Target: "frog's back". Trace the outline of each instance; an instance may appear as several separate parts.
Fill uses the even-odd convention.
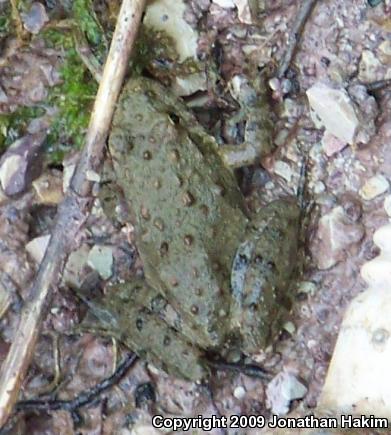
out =
[[[159,85],[147,79],[132,79],[126,86],[121,96],[114,120],[110,143],[110,149],[119,183],[129,201],[135,224],[138,247],[144,266],[146,277],[150,284],[164,294],[169,301],[194,328],[193,340],[204,348],[218,345],[222,340],[228,315],[230,296],[229,280],[231,264],[237,247],[243,237],[247,221],[244,211],[243,199],[232,172],[224,166],[217,153],[216,145],[211,137],[207,135],[186,107]]]

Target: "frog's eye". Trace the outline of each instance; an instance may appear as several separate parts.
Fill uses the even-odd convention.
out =
[[[168,114],[169,117],[174,124],[177,125],[180,123],[180,119],[176,114],[171,112],[171,113]]]

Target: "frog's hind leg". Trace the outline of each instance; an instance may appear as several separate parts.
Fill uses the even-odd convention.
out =
[[[142,279],[137,281],[114,286],[98,310],[89,304],[94,314],[106,327],[117,338],[142,358],[163,369],[170,374],[194,381],[201,379],[207,374],[207,369],[201,363],[202,357],[201,352],[185,340],[183,336],[171,327],[154,312],[146,306],[150,300],[150,293],[156,294]]]
[[[286,199],[272,202],[261,210],[252,222],[246,242],[241,244],[234,258],[231,279],[233,298],[232,316],[234,329],[240,330],[243,342],[242,347],[245,353],[252,353],[267,346],[271,340],[279,331],[282,323],[291,307],[291,299],[289,295],[296,269],[296,257],[297,259],[300,219],[300,208],[295,200]]]

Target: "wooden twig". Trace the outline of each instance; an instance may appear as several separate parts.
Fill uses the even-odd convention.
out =
[[[297,45],[303,31],[306,22],[311,12],[315,5],[318,0],[304,0],[303,2],[299,2],[300,6],[289,34],[289,36],[285,53],[279,67],[276,75],[280,78],[284,76],[291,63],[297,48]]]
[[[136,355],[132,353],[127,356],[122,363],[118,366],[113,374],[88,390],[81,393],[76,397],[68,400],[52,399],[34,399],[19,401],[16,406],[16,410],[21,411],[31,410],[34,411],[45,411],[64,410],[72,413],[96,400],[102,393],[111,388],[119,382],[130,368],[132,367],[137,359]]]
[[[22,312],[21,318],[10,349],[2,367],[0,375],[0,428],[5,424],[18,397],[20,388],[33,354],[41,323],[50,302],[51,292],[49,288],[57,283],[64,263],[77,233],[87,218],[92,202],[90,197],[92,186],[90,174],[99,173],[103,162],[104,146],[108,133],[116,101],[120,91],[130,53],[134,43],[145,5],[145,0],[123,0],[108,56],[90,120],[85,146],[71,182],[71,186],[59,208],[53,232],[43,260],[30,290],[28,299]]]

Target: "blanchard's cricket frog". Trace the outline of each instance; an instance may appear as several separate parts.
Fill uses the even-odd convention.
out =
[[[299,210],[295,200],[282,200],[271,203],[254,216],[249,216],[232,170],[222,163],[215,140],[207,134],[184,104],[156,82],[143,78],[129,80],[122,92],[115,115],[109,142],[109,148],[119,189],[128,207],[135,230],[137,247],[144,266],[145,279],[116,286],[105,300],[105,306],[96,314],[113,334],[141,356],[175,375],[194,380],[201,378],[208,372],[203,359],[206,351],[218,351],[232,343],[239,344],[244,353],[251,353],[267,345],[278,331],[284,316],[290,308],[289,282],[296,263]]]

